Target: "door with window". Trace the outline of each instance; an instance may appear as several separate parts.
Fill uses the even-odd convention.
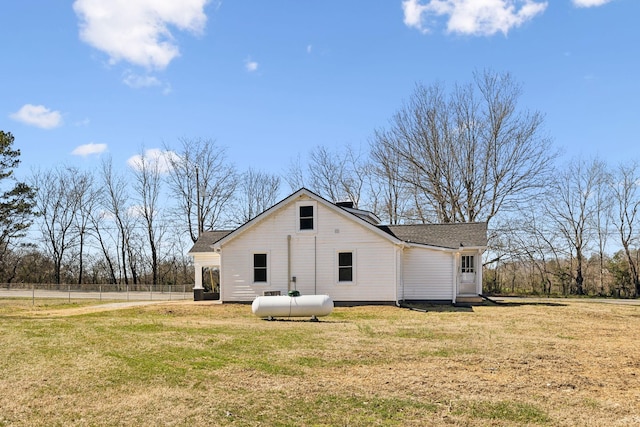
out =
[[[476,263],[477,257],[472,254],[462,254],[460,258],[459,283],[458,290],[458,294],[477,294],[476,281],[476,274],[477,268]]]

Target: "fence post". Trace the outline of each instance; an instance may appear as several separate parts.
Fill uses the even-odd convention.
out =
[[[102,301],[102,285],[99,285],[99,300]]]
[[[32,305],[35,305],[35,284],[32,284]]]
[[[150,287],[150,300],[153,300],[153,284],[151,284]]]
[[[70,304],[71,300],[71,287],[69,283],[68,285],[68,301]]]
[[[129,300],[129,285],[127,284],[126,286],[127,300],[128,302]]]

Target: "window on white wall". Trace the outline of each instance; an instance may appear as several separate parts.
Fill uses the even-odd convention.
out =
[[[473,255],[463,255],[461,258],[461,272],[464,273],[473,273],[475,272],[475,268],[474,257]]]
[[[257,283],[267,283],[267,253],[254,253],[253,256],[253,270],[254,274],[253,281]]]
[[[353,282],[353,252],[338,252],[338,282]]]
[[[303,205],[299,207],[299,230],[314,230],[314,205]]]

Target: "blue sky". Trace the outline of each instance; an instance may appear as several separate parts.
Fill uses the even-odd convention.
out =
[[[385,126],[391,116],[411,94],[416,82],[469,83],[474,70],[508,71],[524,86],[520,106],[545,113],[546,130],[565,155],[599,156],[612,163],[640,156],[640,25],[640,0],[452,0],[316,1],[98,0],[55,1],[47,0],[3,1],[0,6],[3,67],[0,80],[0,129],[13,133],[24,160],[18,175],[29,173],[32,167],[48,168],[61,164],[90,168],[98,166],[101,156],[112,155],[115,164],[126,168],[127,160],[142,150],[176,146],[178,138],[212,138],[228,150],[227,157],[242,171],[249,167],[281,174],[293,158],[319,145],[337,149],[347,144],[366,147],[374,129]]]

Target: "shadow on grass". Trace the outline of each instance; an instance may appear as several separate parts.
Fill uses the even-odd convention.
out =
[[[537,306],[560,307],[566,307],[568,304],[553,302],[540,302],[536,301],[526,302],[515,302],[511,301],[507,302],[501,302],[495,301],[497,302],[489,302],[482,305],[488,306],[505,307],[529,306]]]
[[[569,304],[557,302],[531,301],[504,301],[486,300],[480,303],[439,304],[430,304],[426,303],[422,304],[410,304],[402,305],[401,308],[422,312],[449,312],[453,313],[466,312],[474,312],[474,307],[507,307],[530,306],[563,307],[567,306]]]
[[[407,309],[412,311],[425,312],[450,312],[454,313],[463,312],[474,312],[473,307],[483,304],[427,304],[429,303],[419,304],[416,303],[412,304],[404,304],[399,307],[403,309]]]
[[[260,318],[259,320],[270,322],[284,322],[307,323],[325,323],[330,324],[351,323],[343,320],[331,320],[321,319],[299,318],[281,317],[277,318]]]
[[[502,306],[506,307],[529,306],[537,306],[560,307],[564,307],[569,304],[555,301],[548,301],[534,300],[534,301],[523,299],[515,301],[502,301],[491,298],[487,296],[483,296],[484,301],[481,305],[488,306]]]

